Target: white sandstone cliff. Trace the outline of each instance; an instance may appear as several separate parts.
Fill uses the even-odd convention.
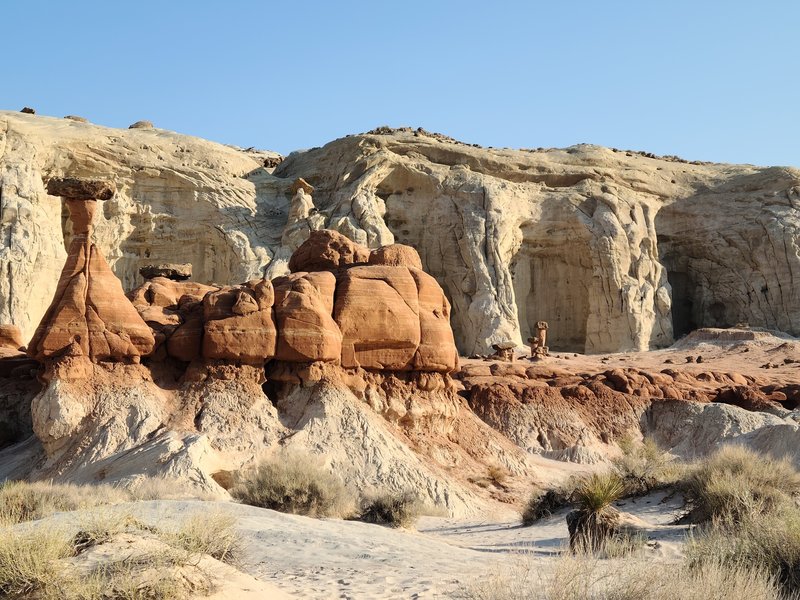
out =
[[[510,339],[523,343],[538,319],[550,322],[549,341],[552,349],[594,352],[644,349],[667,345],[693,327],[734,325],[741,322],[800,334],[800,256],[798,252],[800,170],[694,163],[585,145],[559,150],[518,151],[477,148],[444,137],[411,130],[386,130],[343,138],[318,149],[292,154],[272,173],[262,163],[275,154],[246,151],[158,129],[117,130],[74,121],[0,111],[0,321],[18,324],[27,340],[50,301],[64,258],[65,226],[60,199],[45,195],[43,181],[57,175],[114,178],[119,192],[105,204],[96,224],[97,243],[127,290],[139,284],[138,267],[154,262],[190,262],[197,282],[231,283],[267,273],[270,278],[284,273],[291,250],[311,228],[329,227],[373,248],[396,241],[417,247],[426,270],[438,279],[453,304],[452,323],[463,354],[485,353],[494,342]],[[306,224],[291,223],[291,235],[285,235],[292,201],[291,185],[300,176],[314,186],[314,211]]]

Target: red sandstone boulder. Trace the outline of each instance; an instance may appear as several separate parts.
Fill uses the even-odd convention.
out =
[[[275,316],[278,333],[275,359],[297,362],[324,361],[340,361],[342,347],[342,335],[332,316],[336,283],[336,278],[332,273],[323,271],[310,273],[296,273],[273,280],[275,295]]]
[[[367,263],[370,257],[369,249],[352,241],[344,235],[332,230],[312,231],[308,239],[300,245],[290,258],[288,266],[291,272],[308,272],[332,270],[349,265]]]
[[[203,318],[205,322],[202,349],[204,358],[236,361],[251,364],[259,364],[275,356],[276,342],[276,330],[272,309],[274,298],[273,286],[269,280],[253,280],[240,286],[228,287],[207,294],[203,300]]]
[[[24,351],[24,343],[22,339],[21,331],[15,325],[7,324],[0,324],[0,354],[4,355],[13,354],[18,354]]]
[[[84,354],[94,360],[120,360],[147,355],[153,350],[155,341],[152,333],[133,306],[126,298],[120,282],[113,273],[95,245],[88,243],[86,236],[78,236],[74,238],[70,246],[68,258],[60,279],[54,299],[34,335],[28,349],[29,355],[39,360],[60,355],[75,341]]]
[[[393,244],[380,247],[371,251],[369,257],[369,265],[403,266],[422,270],[422,264],[418,253],[415,248],[407,245],[399,244]]]
[[[408,370],[414,367],[414,357],[420,342],[420,328],[418,294],[415,281],[408,269],[404,267],[376,266],[356,266],[339,274],[334,307],[334,318],[343,335],[341,364],[345,367],[362,367],[367,369]]]
[[[438,282],[431,276],[419,269],[412,268],[408,270],[417,285],[420,328],[420,342],[413,361],[414,369],[424,371],[438,371],[449,372],[458,369],[458,354],[450,322],[450,304]]]
[[[163,277],[156,277],[130,292],[128,296],[141,317],[153,331],[156,343],[154,353],[155,357],[162,358],[166,355],[188,362],[201,355],[203,328],[202,298],[208,293],[215,291],[219,288],[188,281],[176,281]]]
[[[181,304],[180,310],[182,322],[166,340],[167,354],[181,361],[189,362],[201,356],[204,330],[203,301],[188,301]]]

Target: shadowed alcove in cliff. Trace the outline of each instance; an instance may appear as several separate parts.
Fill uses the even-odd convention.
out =
[[[590,310],[588,289],[592,276],[592,270],[588,262],[591,253],[582,227],[545,218],[527,223],[521,229],[523,240],[519,251],[514,257],[510,266],[514,286],[521,336],[524,342],[534,333],[537,321],[545,321],[549,324],[548,345],[554,351],[585,352],[587,336],[587,326]]]
[[[536,321],[545,321],[549,324],[548,343],[552,350],[561,351],[584,352],[586,340],[589,304],[584,281],[592,273],[578,263],[570,261],[566,256],[548,253],[543,255],[518,254],[511,266],[519,317],[521,335],[524,341],[534,333]]]

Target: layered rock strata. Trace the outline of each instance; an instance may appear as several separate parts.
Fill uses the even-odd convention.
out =
[[[41,362],[67,354],[87,356],[94,361],[136,361],[153,350],[154,338],[149,328],[126,298],[120,282],[114,275],[92,239],[92,224],[98,199],[110,199],[113,195],[115,186],[106,182],[74,179],[53,179],[48,184],[48,193],[63,196],[69,209],[73,237],[70,244],[68,258],[63,270],[52,302],[29,344],[28,354]]]
[[[141,316],[154,331],[156,343],[155,359],[169,356],[185,362],[200,358],[259,365],[271,360],[294,362],[335,362],[346,368],[392,371],[426,371],[451,372],[459,363],[450,323],[450,305],[436,280],[417,267],[421,262],[413,248],[397,244],[372,251],[331,230],[314,231],[289,260],[295,272],[270,281],[263,279],[221,288],[155,277],[128,295]]]
[[[83,177],[114,177],[118,192],[106,202],[94,238],[127,291],[138,285],[141,266],[165,262],[192,263],[196,282],[231,282],[286,275],[291,254],[313,230],[333,229],[372,249],[398,242],[418,250],[424,270],[436,278],[453,306],[452,325],[462,355],[489,354],[492,344],[511,339],[521,346],[541,320],[549,323],[548,343],[553,351],[611,352],[664,347],[693,327],[747,324],[800,334],[800,296],[787,282],[800,270],[799,172],[793,168],[702,163],[587,145],[558,149],[514,150],[475,147],[423,131],[383,129],[347,137],[279,161],[274,153],[237,149],[158,129],[115,130],[81,122],[2,111],[0,125],[0,321],[16,324],[27,340],[45,312],[65,257],[60,204],[45,192],[42,182],[69,171]]]

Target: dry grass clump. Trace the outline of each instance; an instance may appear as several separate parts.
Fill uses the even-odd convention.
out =
[[[800,491],[800,474],[787,459],[776,459],[737,445],[726,445],[708,459],[698,464],[685,480],[684,487],[693,504],[691,520],[701,522],[717,519],[740,521],[756,514],[765,513],[790,502]]]
[[[451,596],[463,600],[745,600],[781,600],[785,598],[773,579],[761,570],[748,567],[730,569],[722,565],[709,563],[701,568],[692,569],[685,565],[658,564],[643,560],[601,560],[589,555],[565,555],[557,561],[553,575],[543,575],[533,564],[519,565],[509,568],[497,568],[482,577],[460,587]]]
[[[692,567],[705,568],[709,563],[724,565],[734,570],[745,564],[757,568],[774,575],[787,592],[800,596],[800,510],[794,505],[784,505],[767,514],[751,514],[737,521],[726,519],[717,519],[698,535],[692,537],[687,547],[687,557]]]
[[[624,482],[626,490],[626,496],[647,494],[654,490],[675,484],[681,480],[687,470],[685,465],[676,461],[670,454],[660,448],[654,440],[647,438],[639,445],[629,438],[624,438],[618,443],[622,452],[622,456],[613,461],[613,466]]]
[[[250,470],[241,475],[238,483],[230,491],[231,495],[246,504],[278,511],[315,517],[349,517],[353,512],[354,503],[353,496],[338,477],[327,470],[314,457],[288,452],[282,452],[272,457],[263,460]]]
[[[418,496],[413,491],[406,491],[397,493],[387,492],[367,497],[362,504],[359,519],[365,522],[389,526],[396,528],[411,528],[424,512],[424,505]]]
[[[241,549],[241,537],[235,529],[235,517],[221,512],[215,512],[208,514],[197,514],[189,517],[179,524],[178,528],[165,530],[159,533],[161,538],[172,546],[180,549],[192,555],[208,555],[220,561],[233,564],[239,558]]]
[[[229,562],[234,558],[240,540],[233,527],[233,519],[221,514],[193,515],[166,532],[145,526],[130,515],[120,511],[104,510],[89,513],[82,519],[77,533],[64,527],[54,528],[46,524],[0,529],[0,598],[36,598],[40,600],[70,599],[83,600],[183,600],[210,591],[210,579],[199,566],[201,558],[206,555]],[[126,549],[122,559],[106,557],[97,564],[92,563],[98,555],[86,563],[80,563],[80,555],[99,545],[112,543],[116,540]],[[136,550],[136,540],[144,541],[143,550]]]
[[[108,485],[82,485],[39,482],[12,481],[0,483],[0,526],[40,519],[58,512],[81,510],[139,500],[170,499],[213,499],[209,496],[204,496],[177,480],[155,477],[145,477],[135,482],[129,487],[116,487]]]
[[[0,525],[18,523],[43,518],[56,512],[71,511],[124,502],[130,499],[124,491],[107,485],[87,486],[41,482],[32,483],[16,481],[0,483]]]
[[[20,598],[45,589],[53,588],[59,577],[56,566],[59,561],[73,555],[74,551],[69,535],[63,531],[47,528],[38,528],[34,530],[22,531],[0,529],[0,598]]]
[[[184,481],[167,477],[141,477],[124,488],[132,500],[142,501],[166,499],[171,500],[183,500],[192,499],[212,501],[221,499],[209,493],[204,493],[190,486]]]

